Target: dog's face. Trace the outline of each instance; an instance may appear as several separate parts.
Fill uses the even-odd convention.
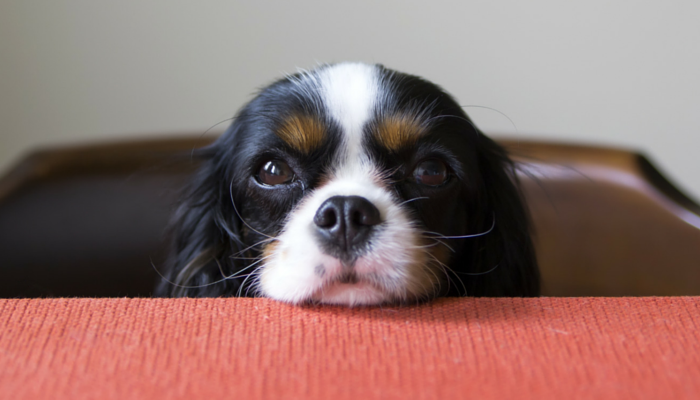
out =
[[[219,295],[256,294],[296,304],[308,302],[356,305],[411,302],[439,295],[537,295],[538,279],[525,213],[511,178],[512,166],[500,148],[481,134],[451,97],[433,83],[375,65],[339,64],[288,77],[266,88],[238,114],[231,128],[205,153],[209,156],[176,220],[176,234],[170,282],[162,282],[160,294],[183,295]]]

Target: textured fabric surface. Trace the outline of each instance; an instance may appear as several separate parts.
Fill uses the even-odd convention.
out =
[[[441,399],[445,398],[562,399],[590,398],[601,399],[700,399],[700,297],[659,298],[442,299],[419,307],[389,308],[295,307],[264,299],[56,299],[0,300],[0,399],[150,399],[154,398],[325,399]]]

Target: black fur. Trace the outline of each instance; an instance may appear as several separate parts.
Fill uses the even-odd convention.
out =
[[[306,193],[317,185],[324,169],[331,161],[340,140],[338,128],[329,122],[325,144],[309,155],[291,151],[273,132],[286,114],[303,112],[321,116],[325,112],[320,98],[311,93],[302,93],[285,78],[266,88],[238,113],[232,126],[211,146],[196,153],[204,163],[184,195],[182,203],[173,218],[172,249],[165,276],[156,289],[156,296],[218,296],[255,295],[256,291],[247,275],[255,267],[245,270],[261,256],[261,245],[255,244],[279,233],[286,216]],[[388,107],[396,109],[412,109],[430,121],[431,133],[420,139],[415,146],[392,152],[384,150],[368,135],[366,144],[374,160],[392,174],[393,188],[399,199],[430,198],[405,204],[424,229],[447,236],[466,235],[492,230],[489,234],[471,238],[445,240],[454,251],[449,264],[451,285],[442,285],[442,292],[435,295],[460,296],[539,296],[539,274],[530,235],[528,217],[518,189],[515,168],[504,150],[475,127],[459,105],[439,87],[418,77],[399,73],[380,67],[384,81],[395,92],[394,101]],[[283,190],[268,190],[256,184],[253,177],[263,159],[271,156],[282,156],[302,176]],[[436,156],[448,161],[451,177],[445,185],[435,188],[423,188],[410,179],[411,167],[417,160]],[[378,110],[377,118],[389,109]]]

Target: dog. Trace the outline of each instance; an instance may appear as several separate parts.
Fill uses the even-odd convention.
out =
[[[516,168],[504,149],[479,131],[456,101],[440,87],[424,79],[376,65],[343,63],[326,65],[282,78],[265,88],[237,114],[228,130],[210,146],[196,152],[202,163],[172,220],[172,248],[167,268],[154,293],[158,296],[262,296],[294,304],[335,304],[351,306],[417,303],[440,296],[538,296],[539,276],[526,210],[517,185]]]

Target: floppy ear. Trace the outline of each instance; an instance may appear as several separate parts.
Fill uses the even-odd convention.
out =
[[[485,232],[494,227],[488,234],[467,240],[467,248],[464,254],[468,259],[462,261],[461,265],[471,266],[468,271],[459,274],[467,287],[467,294],[471,296],[497,296],[520,297],[538,296],[540,292],[540,278],[531,237],[529,216],[521,194],[514,164],[508,157],[504,149],[483,134],[478,135],[478,166],[481,176],[476,203],[472,204],[469,211],[471,232]]]
[[[242,280],[231,278],[242,266],[233,258],[243,247],[241,232],[241,221],[231,204],[236,189],[227,173],[226,163],[221,162],[220,150],[222,138],[209,147],[197,151],[196,157],[202,160],[203,165],[183,192],[182,199],[171,221],[170,232],[170,250],[166,268],[155,292],[155,296],[166,297],[211,297],[236,294]]]

